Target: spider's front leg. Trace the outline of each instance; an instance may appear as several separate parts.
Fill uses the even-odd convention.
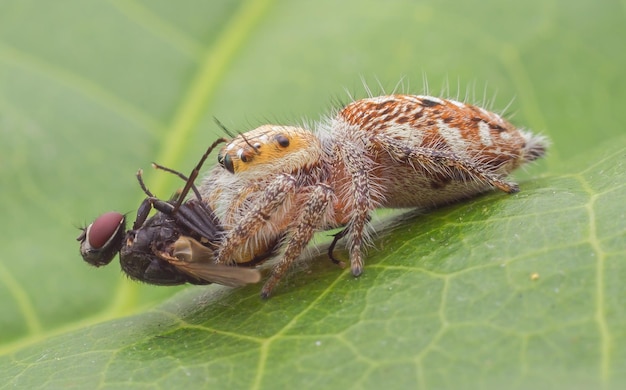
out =
[[[312,238],[315,231],[321,227],[324,218],[332,204],[334,196],[333,190],[328,186],[324,184],[319,184],[312,187],[307,199],[303,206],[299,211],[295,224],[283,255],[281,259],[274,267],[270,277],[262,288],[261,295],[262,298],[268,298],[274,288],[292,264],[300,255],[306,246]]]
[[[236,249],[244,245],[249,238],[252,237],[266,224],[278,207],[284,203],[286,198],[294,193],[296,184],[296,180],[291,175],[285,174],[281,174],[276,177],[266,188],[260,197],[242,219],[238,221],[235,227],[227,232],[223,240],[217,256],[216,263],[222,263],[227,264],[236,262],[233,256]]]

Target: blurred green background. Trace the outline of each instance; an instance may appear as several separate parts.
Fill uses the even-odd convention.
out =
[[[509,0],[461,1],[185,1],[149,0],[71,1],[0,0],[0,265],[0,351],[11,353],[54,334],[134,313],[180,291],[130,283],[121,276],[117,264],[96,270],[82,264],[75,240],[78,228],[109,209],[133,214],[142,197],[134,175],[138,168],[145,168],[147,185],[158,195],[165,198],[181,184],[175,178],[149,169],[152,160],[188,172],[209,143],[223,133],[212,120],[218,117],[229,129],[241,132],[267,122],[289,124],[314,121],[331,112],[335,102],[366,96],[364,83],[375,93],[394,90],[456,97],[473,102],[488,101],[496,112],[508,106],[514,124],[548,135],[553,143],[548,158],[517,178],[566,172],[571,162],[606,144],[624,143],[626,92],[626,4],[622,1]]]

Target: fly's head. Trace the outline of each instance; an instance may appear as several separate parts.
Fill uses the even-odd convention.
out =
[[[109,264],[113,258],[122,248],[125,235],[125,216],[117,212],[108,212],[100,216],[91,224],[82,230],[82,232],[77,239],[80,243],[80,252],[84,260],[91,265],[98,267]]]
[[[317,164],[321,155],[321,148],[319,140],[308,130],[296,127],[269,125],[265,125],[238,136],[220,150],[218,157],[218,161],[221,166],[232,174],[254,177],[261,177],[268,174],[293,172],[303,168]]]

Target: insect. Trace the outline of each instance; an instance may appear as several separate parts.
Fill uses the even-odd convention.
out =
[[[193,183],[200,168],[212,150],[225,139],[219,139],[207,150],[189,178],[176,171],[154,164],[158,168],[177,175],[186,181],[185,189],[168,201],[159,200],[144,185],[140,170],[136,176],[140,185],[147,197],[138,208],[137,216],[131,230],[126,231],[126,219],[123,214],[115,212],[105,213],[84,229],[77,239],[80,243],[80,252],[85,261],[97,267],[109,264],[115,255],[119,253],[122,270],[133,279],[157,285],[200,284],[217,283],[230,286],[237,286],[260,281],[260,274],[258,270],[241,268],[215,264],[215,251],[222,233],[222,227],[209,206],[202,202],[197,189]],[[184,200],[190,189],[196,194],[195,198]],[[157,210],[155,216],[147,217],[153,208]]]
[[[343,227],[331,245],[330,253],[339,239],[346,237],[352,275],[357,276],[363,272],[363,250],[368,238],[369,214],[376,208],[432,207],[457,201],[495,188],[510,194],[519,191],[518,185],[504,179],[512,170],[544,155],[548,144],[547,138],[518,129],[498,115],[478,107],[453,100],[411,95],[389,95],[354,101],[339,111],[334,117],[323,120],[314,131],[292,126],[265,125],[235,137],[219,153],[217,166],[211,170],[198,189],[202,198],[214,211],[225,230],[217,251],[216,263],[253,266],[269,255],[280,252],[280,256],[261,292],[261,296],[267,298],[290,266],[300,255],[316,231]]]

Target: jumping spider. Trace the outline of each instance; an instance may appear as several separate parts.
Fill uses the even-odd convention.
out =
[[[518,167],[543,156],[548,144],[547,139],[516,128],[498,115],[478,107],[455,101],[426,96],[390,95],[354,101],[338,112],[337,116],[320,122],[314,132],[300,127],[265,125],[236,137],[221,150],[218,157],[219,164],[211,171],[199,188],[200,194],[221,221],[225,232],[217,251],[216,263],[254,266],[257,259],[265,259],[269,253],[282,252],[261,292],[262,297],[268,297],[288,268],[299,256],[316,231],[344,227],[337,238],[346,236],[352,274],[358,277],[363,271],[362,251],[366,240],[370,213],[377,208],[433,207],[470,197],[493,188],[512,194],[519,190],[517,184],[505,180],[505,176]]]

